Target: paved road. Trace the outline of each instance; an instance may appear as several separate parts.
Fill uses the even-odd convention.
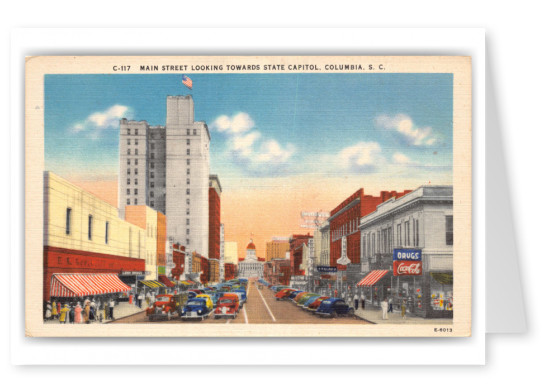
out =
[[[248,285],[248,301],[241,310],[235,320],[231,319],[214,319],[212,314],[205,320],[201,323],[240,323],[263,324],[363,324],[370,324],[364,320],[353,317],[321,318],[299,308],[293,302],[287,301],[276,301],[274,292],[265,287],[260,289],[251,281]],[[115,321],[114,323],[141,323],[148,322],[144,312]],[[172,323],[179,323],[184,324],[188,322],[198,323],[200,321],[193,320],[184,322],[177,318],[168,322]],[[169,321],[159,322],[160,323],[166,323]]]

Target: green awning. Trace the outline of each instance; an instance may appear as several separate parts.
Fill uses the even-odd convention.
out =
[[[430,274],[432,278],[442,285],[453,285],[453,274],[451,273],[443,273],[431,272]]]

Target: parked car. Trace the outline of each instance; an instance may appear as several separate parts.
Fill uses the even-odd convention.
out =
[[[330,299],[323,300],[314,314],[321,316],[328,316],[332,317],[343,316],[350,316],[354,315],[354,308],[347,305],[343,299],[337,298],[328,298]]]
[[[241,304],[241,296],[239,293],[233,292],[228,292],[223,294],[225,295],[223,296],[233,297],[237,300],[238,304],[237,312],[239,313],[239,311],[242,305]]]
[[[289,294],[290,295],[286,297],[291,300],[295,298],[298,294],[302,293],[304,291],[296,290],[295,291]]]
[[[210,295],[206,294],[200,294],[196,296],[196,300],[198,298],[202,298],[206,300],[206,303],[209,310],[212,310],[214,305]]]
[[[293,301],[296,303],[298,303],[299,300],[306,295],[310,293],[308,292],[302,292],[298,294],[293,298]]]
[[[207,300],[204,298],[197,298],[197,297],[188,301],[186,305],[183,308],[181,314],[181,320],[193,319],[197,319],[201,320],[205,319],[209,316],[213,309],[209,309],[207,305]]]
[[[174,295],[170,294],[161,294],[156,296],[156,301],[150,306],[146,309],[146,314],[148,317],[149,321],[157,321],[168,320],[173,313],[176,317],[180,313],[183,307],[186,303],[188,299],[187,294],[183,293]]]
[[[239,310],[239,300],[237,295],[231,294],[223,294],[217,302],[216,307],[214,313],[214,318],[217,319],[221,317],[230,317],[235,319]]]
[[[281,290],[275,295],[276,300],[282,300],[284,299],[292,293],[296,291],[295,289],[290,288],[286,288]]]
[[[318,294],[309,292],[303,295],[299,298],[297,300],[298,294],[295,298],[296,303],[298,306],[302,306],[307,301],[311,298],[314,297],[319,297],[319,295]]]
[[[325,296],[321,296],[313,301],[313,302],[309,304],[307,309],[310,311],[315,312],[319,307],[322,302],[323,301],[328,299],[331,297]]]
[[[301,305],[301,306],[303,309],[307,309],[309,305],[319,298],[320,298],[320,295],[318,294],[311,296],[306,299]]]
[[[236,289],[232,289],[232,292],[238,293],[242,293],[243,302],[245,303],[247,302],[247,298],[246,289],[240,288]]]

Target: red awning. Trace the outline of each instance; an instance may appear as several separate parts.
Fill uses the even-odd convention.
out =
[[[158,281],[162,283],[168,287],[171,288],[172,288],[176,285],[165,275],[159,275]]]
[[[130,291],[132,289],[120,280],[117,274],[102,274],[85,273],[81,274],[53,274],[51,282],[50,295],[54,297],[79,297],[114,293]]]
[[[372,286],[374,285],[382,278],[388,273],[388,270],[376,270],[372,271],[358,283],[357,282],[357,286]]]

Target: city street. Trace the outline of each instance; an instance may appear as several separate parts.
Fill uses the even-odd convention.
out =
[[[293,302],[287,301],[277,301],[274,296],[274,292],[266,287],[260,289],[251,281],[248,286],[248,301],[240,311],[236,319],[219,319],[215,320],[213,314],[201,323],[229,323],[272,324],[276,323],[283,324],[357,324],[369,325],[367,321],[354,317],[321,318],[299,308]],[[136,314],[113,322],[114,323],[140,323],[149,322],[144,312]],[[159,324],[168,322],[185,324],[189,322],[196,324],[200,322],[191,320],[185,321],[176,318],[169,321],[159,322]]]

